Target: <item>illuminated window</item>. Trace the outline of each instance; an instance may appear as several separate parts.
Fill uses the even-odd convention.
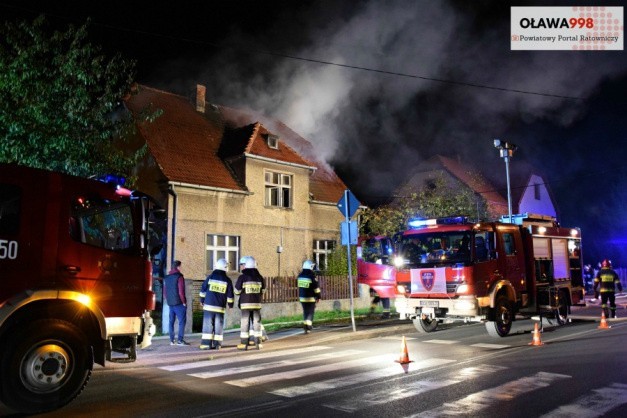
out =
[[[237,271],[238,267],[240,248],[240,236],[219,235],[209,234],[208,233],[206,243],[206,265],[207,273],[213,272],[216,261],[219,259],[224,258],[229,262],[228,271]]]
[[[291,208],[292,184],[292,176],[290,175],[275,172],[267,171],[265,173],[265,205],[271,207]]]

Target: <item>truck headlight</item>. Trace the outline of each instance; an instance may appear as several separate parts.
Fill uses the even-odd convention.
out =
[[[468,285],[464,283],[464,284],[459,285],[457,288],[456,293],[461,294],[466,294],[470,290]]]
[[[404,258],[402,257],[395,257],[394,260],[394,265],[398,268],[400,268],[404,266],[405,262]]]

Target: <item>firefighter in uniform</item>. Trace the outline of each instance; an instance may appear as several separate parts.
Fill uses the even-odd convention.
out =
[[[248,257],[245,262],[243,272],[237,279],[234,290],[235,294],[239,296],[238,304],[241,311],[240,334],[240,344],[236,347],[241,350],[246,350],[248,346],[248,340],[251,335],[254,339],[257,349],[262,348],[261,342],[262,332],[261,333],[260,314],[262,298],[265,288],[265,280],[256,270],[256,260],[252,257]],[[251,319],[253,329],[250,331]]]
[[[313,327],[313,321],[316,303],[320,300],[321,296],[319,285],[314,272],[315,264],[310,260],[306,260],[303,264],[302,268],[304,268],[297,278],[299,293],[299,300],[301,303],[303,311],[303,323],[304,333],[307,334],[311,332]]]
[[[607,318],[616,318],[615,290],[616,286],[621,293],[622,291],[622,286],[619,278],[616,272],[612,268],[611,261],[606,259],[601,262],[601,267],[594,280],[594,290],[596,296],[600,292],[602,304],[602,308]],[[608,311],[608,300],[610,306]]]
[[[203,323],[200,350],[215,349],[220,350],[222,345],[223,339],[224,315],[225,317],[226,307],[233,308],[234,300],[234,293],[232,281],[226,274],[228,267],[228,262],[224,259],[219,259],[216,263],[215,269],[203,282],[199,293],[200,301],[203,306]]]

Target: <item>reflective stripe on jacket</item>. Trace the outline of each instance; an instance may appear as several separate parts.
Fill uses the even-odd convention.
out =
[[[224,313],[227,305],[232,308],[234,303],[234,291],[232,281],[223,270],[216,270],[203,281],[199,294],[204,310],[215,312]]]
[[[313,271],[309,269],[304,269],[300,274],[297,279],[298,283],[299,295],[299,301],[302,303],[306,303],[315,302],[320,299],[321,295],[319,284]]]

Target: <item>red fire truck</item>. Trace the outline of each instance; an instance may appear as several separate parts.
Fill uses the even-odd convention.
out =
[[[0,399],[7,406],[25,414],[52,410],[67,404],[79,394],[88,382],[94,362],[104,366],[105,361],[130,362],[135,360],[137,346],[147,347],[155,330],[149,313],[155,306],[150,259],[152,237],[150,220],[157,216],[157,207],[149,197],[108,183],[14,165],[0,164],[0,381]],[[154,252],[158,251],[158,237],[155,241]]]
[[[523,214],[512,216],[511,221],[491,222],[472,223],[465,217],[411,220],[407,231],[397,234],[394,239],[379,237],[364,241],[358,251],[358,282],[381,288],[382,277],[391,278],[389,286],[396,286],[395,308],[402,319],[411,319],[419,332],[433,332],[439,323],[484,321],[489,335],[506,337],[516,316],[545,316],[560,324],[567,322],[571,306],[584,303],[584,286],[582,277],[581,232],[578,228],[564,228],[559,226],[554,218],[542,215]],[[393,247],[393,253],[386,256],[377,249]]]

